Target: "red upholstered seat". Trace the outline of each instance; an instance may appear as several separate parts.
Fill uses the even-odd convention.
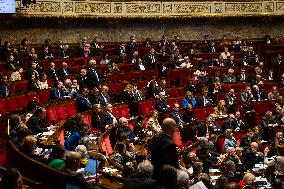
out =
[[[238,141],[242,139],[245,133],[244,131],[239,131],[238,133],[237,131],[234,135],[235,140],[236,138],[236,141]]]
[[[77,65],[82,66],[86,65],[87,61],[87,59],[83,58],[79,58],[74,60],[74,65]]]
[[[68,117],[76,115],[78,113],[76,103],[74,102],[71,102],[67,103],[64,105],[66,110],[66,113]]]
[[[61,106],[57,106],[55,109],[57,114],[58,120],[67,119],[68,117],[68,116],[65,109],[64,105],[59,105]]]
[[[38,95],[40,100],[38,101],[42,104],[47,103],[49,100],[50,93],[50,89],[46,89],[48,90],[43,90],[39,91]]]
[[[224,135],[219,135],[217,139],[216,145],[217,143],[217,149],[219,153],[224,154],[225,153],[224,144],[225,139]]]
[[[57,113],[55,108],[48,108],[50,109],[46,109],[47,118],[48,122],[53,123],[57,122],[58,120]]]
[[[193,109],[194,112],[196,116],[197,120],[201,120],[205,121],[206,119],[206,112],[204,108],[201,109],[201,108],[197,109]]]
[[[155,101],[153,100],[148,100],[144,101],[140,101],[139,104],[139,110],[140,114],[145,116],[148,115],[149,115],[149,113],[155,109]]]
[[[124,117],[128,119],[130,118],[130,113],[129,108],[127,104],[123,104],[123,105],[116,106],[116,108],[118,112],[119,118]]]
[[[177,130],[174,132],[173,141],[178,147],[181,146],[182,146],[182,144],[181,135],[179,130]]]
[[[27,87],[28,81],[26,80],[22,80],[24,81],[16,81],[15,84],[15,92],[18,93],[22,93],[27,91]]]
[[[105,152],[107,157],[111,154],[112,154],[113,151],[112,148],[110,141],[109,133],[105,133],[107,134],[104,134],[104,136],[102,136],[100,144],[100,149],[104,152]]]
[[[28,102],[34,102],[32,101],[36,102],[39,102],[39,100],[38,96],[36,92],[29,92],[27,95]]]
[[[182,105],[182,101],[184,97],[175,97],[171,98],[167,98],[167,104],[171,107],[172,107],[174,103],[178,103],[180,106],[181,107]]]
[[[18,108],[21,109],[26,107],[28,103],[28,99],[27,99],[26,95],[19,95],[21,96],[17,96],[16,99]]]
[[[113,106],[112,112],[114,116],[118,119],[119,119],[119,114],[116,106]]]
[[[214,108],[212,107],[206,107],[205,109],[206,113],[206,117],[210,115],[210,114],[214,112]]]
[[[7,113],[8,112],[6,104],[6,99],[2,98],[0,98],[0,114],[2,115]]]
[[[6,98],[6,104],[7,110],[8,112],[12,112],[18,109],[16,98],[12,97],[8,97],[10,98]]]
[[[265,114],[268,110],[269,112],[269,103],[267,102],[257,102],[259,103],[255,103],[255,111],[259,114]]]
[[[122,87],[120,83],[115,83],[113,82],[108,84],[109,92],[111,93],[118,92],[123,89],[122,88]]]
[[[91,114],[90,113],[86,113],[82,115],[83,124],[84,122],[88,127],[88,132],[92,132],[93,130],[91,119]]]
[[[170,97],[176,97],[177,96],[177,92],[175,88],[168,88],[168,90],[167,90]]]

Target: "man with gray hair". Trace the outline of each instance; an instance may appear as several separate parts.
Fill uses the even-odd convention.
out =
[[[177,187],[175,188],[180,189],[185,189],[189,188],[190,184],[190,181],[188,172],[185,172],[187,171],[181,169],[177,169]]]
[[[145,160],[139,164],[137,168],[137,172],[133,174],[126,178],[124,188],[127,189],[142,189],[146,188],[149,189],[154,187],[156,183],[157,182],[150,177],[152,176],[154,169],[154,167],[150,161],[146,160]]]

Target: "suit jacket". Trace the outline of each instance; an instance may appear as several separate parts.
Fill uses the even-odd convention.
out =
[[[169,117],[175,120],[176,124],[184,124],[184,120],[183,122],[182,117],[179,112],[171,112],[169,115]]]
[[[135,101],[134,95],[127,92],[128,91],[123,90],[123,92],[122,90],[119,96],[120,102],[125,103],[129,103]]]
[[[58,89],[59,88],[52,88],[50,93],[49,100],[54,100],[59,99],[64,97],[64,92],[63,91]]]
[[[72,72],[70,68],[66,68],[66,69],[61,68],[57,70],[57,74],[60,79],[63,79],[64,76],[72,74]]]
[[[83,77],[80,75],[76,77],[79,87],[80,91],[81,90],[86,87],[89,87],[90,83],[90,81],[88,77],[86,76],[87,77]]]
[[[225,97],[225,101],[227,106],[229,106],[233,105],[236,101],[236,97],[230,94],[226,94]]]
[[[196,117],[194,112],[193,111],[189,111],[187,109],[183,114],[182,116],[182,120],[186,123],[190,123],[196,120]]]
[[[70,55],[70,52],[69,51],[65,51],[63,48],[59,48],[61,49],[58,49],[57,53],[57,57],[60,59],[67,57],[71,56]]]
[[[54,81],[58,81],[59,77],[57,71],[54,69],[48,68],[47,71],[47,77],[53,80]]]
[[[98,87],[102,82],[101,76],[99,70],[95,68],[87,68],[87,77],[88,77],[90,82],[90,86],[91,88],[96,87]]]
[[[160,112],[164,112],[169,110],[169,109],[166,99],[158,99],[156,102],[156,109]]]
[[[93,128],[97,128],[104,131],[105,129],[106,124],[107,126],[105,118],[102,114],[103,113],[95,114],[97,113],[93,113],[92,116],[92,126]]]
[[[234,131],[237,127],[236,124],[236,122],[234,121],[231,122],[227,120],[225,120],[222,125],[222,127],[221,127],[223,132],[224,132],[228,129],[230,129]]]
[[[245,151],[243,155],[243,160],[242,162],[244,166],[247,169],[245,170],[249,169],[252,169],[256,163],[260,162],[262,158],[258,156],[257,156],[252,152],[250,148],[249,148],[246,150]]]
[[[31,79],[32,75],[35,75],[35,78],[38,79],[39,79],[39,72],[37,70],[29,69],[28,69],[26,73],[26,78],[27,80]]]
[[[156,183],[156,181],[142,174],[136,173],[131,175],[125,179],[125,183],[124,189],[153,189],[155,187]]]
[[[145,98],[144,94],[139,90],[138,90],[134,93],[133,97],[134,96],[135,101],[138,101],[146,99]]]
[[[111,99],[109,95],[108,94],[104,94],[104,96],[101,92],[97,97],[96,99],[97,103],[102,104],[100,105],[106,106],[107,104],[111,104]]]
[[[3,97],[8,97],[10,95],[10,91],[8,85],[4,84],[1,84],[0,87],[0,96]]]
[[[77,104],[77,108],[79,112],[83,112],[89,110],[93,109],[92,108],[92,103],[90,99],[85,97],[81,95],[77,95],[77,99],[76,100]]]
[[[176,146],[173,142],[172,138],[168,135],[163,133],[162,134],[155,136],[152,139],[149,143],[149,149],[151,153],[151,160],[154,166],[154,177],[158,175],[163,165],[167,165],[165,164],[171,165],[177,168],[179,167],[177,151],[176,150]]]
[[[240,147],[246,148],[244,147],[248,148],[250,145],[252,141],[250,137],[248,135],[244,135],[240,142]]]
[[[240,74],[236,76],[236,80],[239,82],[245,82],[249,80],[249,75],[248,74],[244,74],[244,78],[243,80],[243,76]]]
[[[36,134],[48,131],[48,125],[45,121],[40,119],[34,115],[33,116],[32,115],[28,121],[27,120],[27,125],[30,130],[31,130],[33,135],[37,135]]]
[[[253,93],[254,99],[257,101],[261,101],[267,99],[266,95],[264,94],[266,93],[260,92],[258,93]]]
[[[199,107],[210,106],[213,104],[213,100],[207,96],[208,97],[203,96],[199,96],[197,102],[197,104]],[[204,102],[206,98],[207,103],[206,101],[206,105],[204,105],[205,103]]]
[[[226,74],[223,78],[223,82],[225,83],[229,83],[236,82],[236,76],[232,75],[230,75]]]
[[[113,114],[106,111],[104,111],[103,110],[102,115],[104,118],[106,124],[109,125],[113,124],[114,123],[114,119],[117,119]]]
[[[250,95],[246,92],[242,92],[241,95],[241,101],[244,102],[248,102],[254,100],[255,100],[254,95],[252,94]]]

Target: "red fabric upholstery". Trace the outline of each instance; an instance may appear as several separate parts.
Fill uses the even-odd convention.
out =
[[[84,123],[88,125],[88,132],[92,132],[93,130],[92,124],[91,121],[91,114],[89,113],[85,113],[85,115],[84,113],[82,117],[83,123]]]
[[[123,105],[116,106],[117,112],[118,110],[119,118],[124,117],[128,119],[130,118],[130,113],[129,108],[127,104],[123,104]]]
[[[140,101],[139,104],[139,110],[140,114],[145,116],[148,115],[150,115],[148,114],[156,108],[154,108],[155,106],[155,101],[153,100],[149,100],[145,101]]]
[[[174,132],[173,141],[178,147],[181,146],[182,146],[182,142],[181,137],[179,130],[177,130]]]
[[[32,101],[37,102],[39,101],[39,100],[38,96],[36,92],[31,92],[27,94],[28,103],[29,102],[34,102]]]
[[[224,146],[224,142],[225,138],[224,135],[219,135],[217,139],[217,143],[216,141],[217,145],[217,149],[219,153],[224,154],[225,152]]]
[[[58,120],[67,119],[68,117],[68,116],[65,109],[64,105],[60,105],[62,106],[57,106],[55,109],[57,114]]]
[[[24,95],[19,95],[21,96],[17,96],[16,99],[18,108],[25,108],[27,106],[28,102],[28,100],[26,96]]]
[[[113,106],[112,112],[114,116],[118,119],[119,119],[119,114],[116,106]]]
[[[193,109],[194,112],[196,116],[197,120],[204,120],[202,121],[206,120],[206,113],[205,109]]]
[[[66,113],[68,117],[76,115],[78,113],[76,103],[74,102],[70,102],[64,105],[66,110]]]
[[[18,93],[22,93],[27,91],[27,87],[28,81],[26,80],[22,81],[16,81],[15,84],[15,92]]]
[[[46,110],[47,116],[47,118],[48,122],[53,123],[57,122],[58,120],[57,113],[55,109],[56,108],[51,108]]]
[[[47,103],[49,100],[50,92],[49,88],[48,90],[43,90],[39,91],[38,95],[40,100],[39,102],[42,104]]]
[[[10,97],[8,98],[6,98],[6,104],[7,110],[8,112],[12,112],[18,109],[16,98]]]
[[[269,103],[267,102],[262,102],[260,103],[255,103],[255,109],[258,114],[265,114],[268,110],[269,112]]]
[[[6,99],[2,98],[0,98],[0,114],[6,114],[8,112],[6,104]]]
[[[113,152],[112,147],[110,141],[109,133],[106,133],[101,139],[100,147],[103,152],[105,152],[107,157]]]

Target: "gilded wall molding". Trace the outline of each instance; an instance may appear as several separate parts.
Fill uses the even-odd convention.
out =
[[[257,0],[249,1],[240,1],[236,0],[232,1],[204,1],[200,2],[196,1],[125,1],[89,0],[83,0],[79,1],[73,0],[37,0],[37,4],[32,4],[26,7],[22,7],[19,0],[17,3],[17,14],[25,16],[37,16],[44,17],[48,16],[62,17],[60,16],[69,17],[82,17],[86,16],[97,17],[121,17],[125,18],[138,17],[193,17],[228,16],[243,16],[282,15],[284,14],[284,0],[265,0],[261,1]]]

